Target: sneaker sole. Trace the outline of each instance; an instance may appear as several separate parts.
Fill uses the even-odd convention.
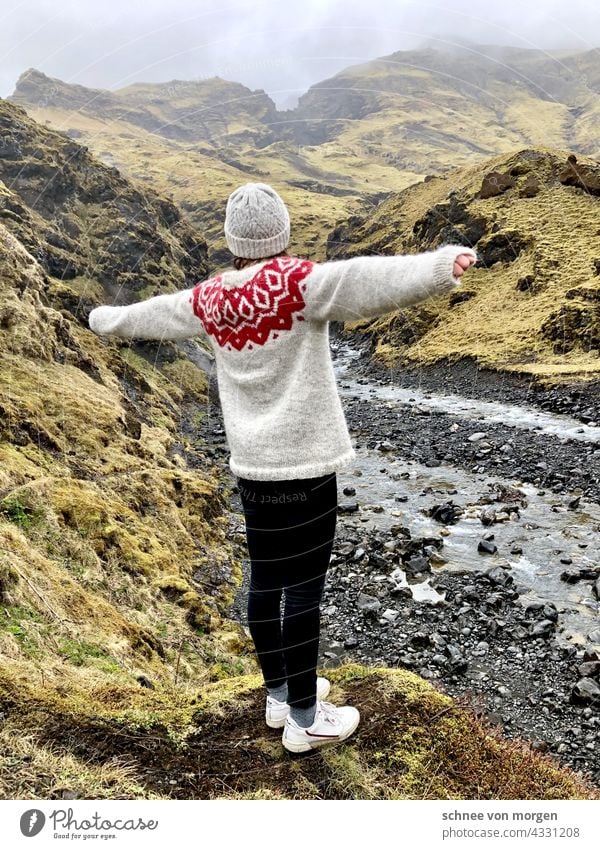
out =
[[[316,739],[314,743],[306,742],[294,742],[286,739],[284,735],[282,738],[282,744],[287,751],[297,754],[312,751],[318,748],[327,747],[331,747],[341,743],[348,739],[354,732],[358,726],[360,721],[360,713],[352,726],[342,735],[333,740],[327,739],[317,741]]]
[[[280,720],[266,719],[266,723],[268,727],[275,729],[279,729],[285,727],[286,718],[287,714]],[[330,683],[326,690],[318,695],[318,698],[321,700],[325,699],[329,693],[331,688]]]

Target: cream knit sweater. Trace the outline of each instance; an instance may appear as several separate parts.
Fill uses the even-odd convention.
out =
[[[156,296],[128,306],[101,306],[91,311],[88,324],[95,333],[142,339],[182,339],[201,336],[208,340],[215,354],[218,387],[233,475],[247,479],[277,480],[319,477],[340,468],[356,456],[340,401],[329,348],[328,322],[379,316],[454,289],[460,281],[453,276],[453,262],[461,252],[477,257],[473,249],[459,245],[446,245],[424,253],[393,256],[368,256],[318,263],[294,257],[279,257],[241,269],[227,271],[186,290]]]

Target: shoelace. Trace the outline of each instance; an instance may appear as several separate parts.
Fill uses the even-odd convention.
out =
[[[337,709],[335,705],[331,703],[324,701],[319,702],[320,710],[323,716],[323,719],[330,724],[337,725]]]

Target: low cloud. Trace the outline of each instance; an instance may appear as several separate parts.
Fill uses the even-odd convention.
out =
[[[114,89],[136,82],[220,76],[267,90],[280,106],[292,104],[310,85],[352,65],[399,50],[432,45],[448,49],[462,45],[505,44],[528,48],[586,50],[600,44],[600,13],[592,2],[553,0],[528,4],[511,0],[501,3],[476,5],[470,0],[432,3],[385,0],[307,0],[283,4],[275,0],[257,0],[210,6],[189,0],[128,0],[106,0],[102,5],[95,0],[7,0],[11,5],[0,10],[0,96],[11,94],[19,74],[32,66],[55,78],[92,87]]]

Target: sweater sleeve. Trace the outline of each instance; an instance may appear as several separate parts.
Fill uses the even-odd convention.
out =
[[[202,323],[193,310],[193,288],[172,293],[163,294],[126,306],[117,306],[103,305],[92,310],[89,315],[88,322],[91,329],[98,334],[140,339],[181,340],[200,335],[207,336]]]
[[[445,293],[457,287],[461,280],[453,275],[453,265],[457,256],[465,252],[477,259],[476,251],[466,246],[448,244],[427,252],[393,256],[361,256],[345,260],[339,260],[316,264],[311,274],[311,282],[306,293],[306,317],[310,320],[324,321],[331,320],[349,321],[378,316],[425,300],[431,296]]]

